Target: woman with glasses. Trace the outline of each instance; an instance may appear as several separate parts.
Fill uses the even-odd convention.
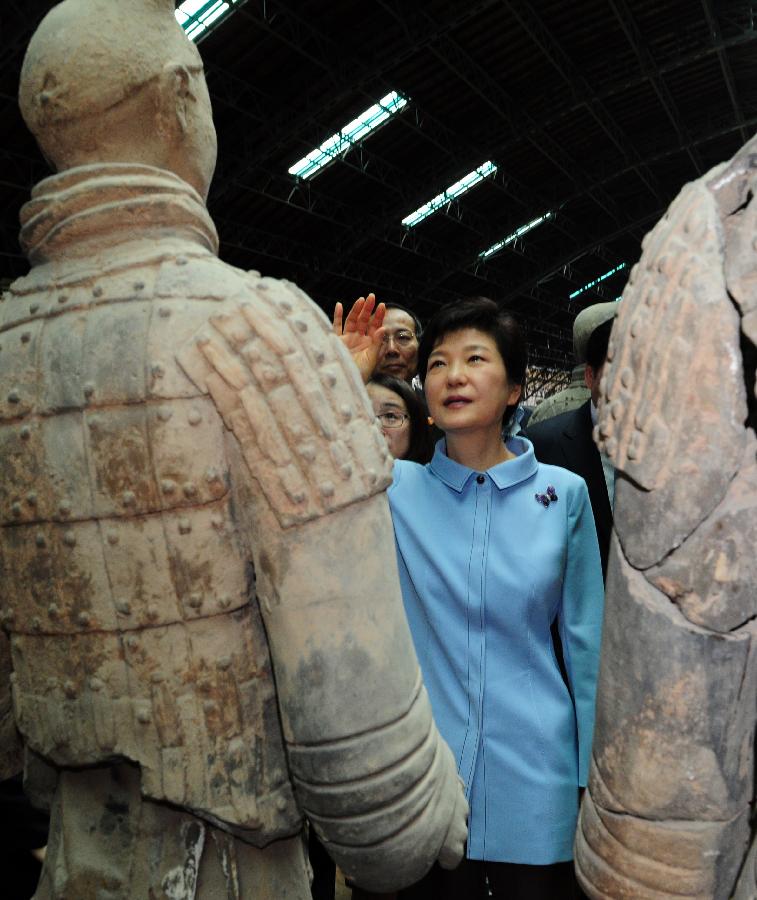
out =
[[[401,459],[423,464],[429,461],[434,453],[425,405],[420,395],[404,381],[394,377],[385,375],[374,375],[367,385],[367,391],[372,403],[377,419],[388,444],[390,452],[395,459]]]

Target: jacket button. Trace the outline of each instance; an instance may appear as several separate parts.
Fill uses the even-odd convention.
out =
[[[485,481],[485,476],[481,474],[479,474],[476,480],[478,484],[483,484]]]

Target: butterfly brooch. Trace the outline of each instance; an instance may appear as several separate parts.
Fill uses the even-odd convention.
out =
[[[542,504],[545,508],[550,506],[550,503],[558,501],[558,497],[554,486],[550,485],[546,488],[546,493],[536,493],[535,496],[536,501]]]

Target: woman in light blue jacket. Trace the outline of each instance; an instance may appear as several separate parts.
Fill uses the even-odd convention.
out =
[[[585,786],[590,757],[603,604],[603,581],[595,530],[585,482],[565,469],[539,464],[527,439],[501,437],[517,405],[525,381],[527,352],[518,324],[492,301],[475,297],[441,309],[424,333],[419,352],[419,368],[431,416],[444,434],[429,465],[396,461],[389,496],[396,536],[400,577],[409,622],[438,727],[454,752],[470,805],[467,858],[454,873],[435,868],[421,883],[399,894],[403,898],[486,900],[488,893],[511,900],[564,900],[576,891],[571,859],[580,788]],[[555,620],[559,626],[568,685],[561,675],[549,630]]]

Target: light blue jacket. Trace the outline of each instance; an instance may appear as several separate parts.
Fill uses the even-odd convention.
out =
[[[507,443],[517,457],[480,474],[447,458],[442,440],[428,466],[397,460],[389,493],[398,551],[400,577],[407,615],[438,727],[454,752],[470,805],[468,852],[469,858],[543,865],[571,859],[577,812],[578,787],[586,784],[592,736],[603,605],[603,581],[594,523],[584,480],[564,469],[537,463],[529,440],[518,436]],[[550,634],[550,624],[557,618],[571,691],[560,675]],[[545,506],[535,495],[546,495],[549,486],[556,497]]]

